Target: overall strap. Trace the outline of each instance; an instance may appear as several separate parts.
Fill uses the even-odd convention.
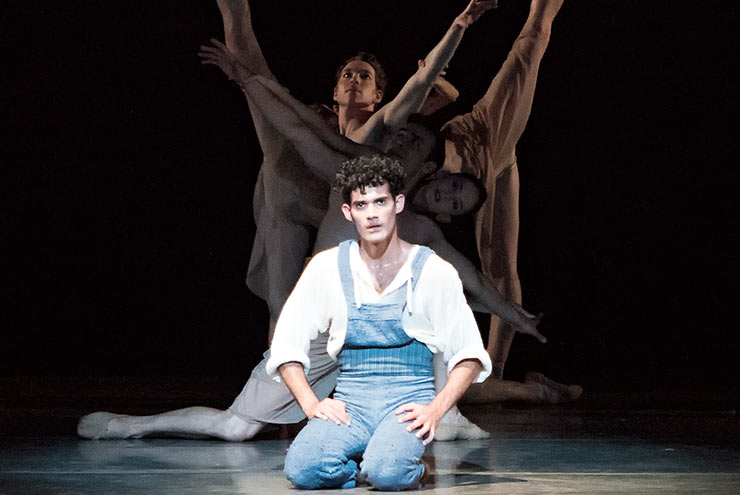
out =
[[[350,248],[353,241],[351,240],[346,240],[339,243],[338,262],[338,268],[345,298],[348,306],[348,311],[355,307],[354,281],[350,264]]]
[[[434,254],[434,251],[428,247],[424,246],[420,246],[417,252],[415,259],[413,260],[411,268],[412,272],[412,290],[416,290],[416,285],[420,276],[420,274],[423,268],[425,263],[430,255]]]

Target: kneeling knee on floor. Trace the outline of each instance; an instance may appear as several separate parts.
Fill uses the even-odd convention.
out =
[[[302,454],[291,449],[286,457],[284,471],[287,478],[297,487],[303,489],[309,489],[323,487],[333,487],[346,481],[345,464],[339,457],[329,456],[322,457],[318,456]]]
[[[389,459],[386,460],[378,459],[379,461],[363,464],[363,472],[366,476],[369,483],[375,488],[381,490],[402,490],[414,484],[417,480],[411,478],[416,478],[414,471],[418,469],[418,463],[411,464]]]

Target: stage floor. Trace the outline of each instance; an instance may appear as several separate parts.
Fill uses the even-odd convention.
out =
[[[467,414],[493,434],[489,440],[434,443],[424,456],[434,461],[434,483],[424,488],[423,493],[574,494],[740,494],[740,430],[737,410],[604,410],[572,405],[565,407],[467,407]],[[193,440],[159,439],[94,441],[78,440],[71,431],[13,434],[7,430],[0,440],[0,495],[31,494],[266,494],[297,493],[284,478],[282,470],[284,455],[290,441],[269,434],[259,441],[240,443]],[[341,493],[366,493],[370,488],[361,487]]]

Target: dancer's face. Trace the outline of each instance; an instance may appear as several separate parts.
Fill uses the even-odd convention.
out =
[[[334,99],[337,104],[341,105],[354,106],[366,109],[373,110],[375,105],[381,101],[383,92],[377,88],[375,69],[367,62],[360,60],[351,60],[342,70],[334,90]]]
[[[398,159],[404,166],[409,174],[425,161],[435,143],[435,135],[431,130],[422,125],[414,123],[410,123],[398,131],[389,145],[387,151],[388,154]]]
[[[420,186],[413,198],[414,207],[430,213],[452,215],[461,215],[471,212],[479,202],[480,192],[474,179],[470,176],[457,174],[451,174],[444,177],[432,180]]]
[[[401,193],[394,199],[391,194],[389,184],[385,184],[375,187],[365,187],[364,191],[357,189],[351,192],[350,204],[342,204],[342,210],[346,219],[353,222],[362,240],[371,243],[383,242],[391,237],[396,230],[396,216],[403,210],[405,198]]]

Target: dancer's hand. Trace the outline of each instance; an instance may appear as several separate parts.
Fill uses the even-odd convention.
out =
[[[540,322],[544,313],[540,313],[535,316],[522,308],[519,304],[511,302],[510,303],[516,314],[516,321],[509,322],[514,326],[517,331],[534,336],[536,338],[542,343],[546,343],[547,339],[538,331],[537,326]]]
[[[409,403],[399,407],[395,412],[396,415],[403,415],[399,417],[399,423],[412,421],[406,428],[409,432],[417,430],[415,437],[422,439],[424,445],[428,445],[434,438],[438,426],[445,412],[441,410],[432,403],[425,405],[414,403]]]
[[[228,78],[237,82],[237,83],[244,82],[254,74],[238,60],[235,54],[230,51],[223,43],[211,37],[211,45],[200,45],[200,51],[198,54],[204,64],[216,65],[226,74]]]
[[[316,403],[307,414],[308,419],[316,418],[331,421],[337,424],[341,424],[350,425],[350,418],[346,411],[346,406],[344,402],[330,398],[326,398]]]
[[[463,12],[456,18],[456,22],[466,28],[479,19],[486,11],[497,8],[498,0],[471,0],[471,1]]]

